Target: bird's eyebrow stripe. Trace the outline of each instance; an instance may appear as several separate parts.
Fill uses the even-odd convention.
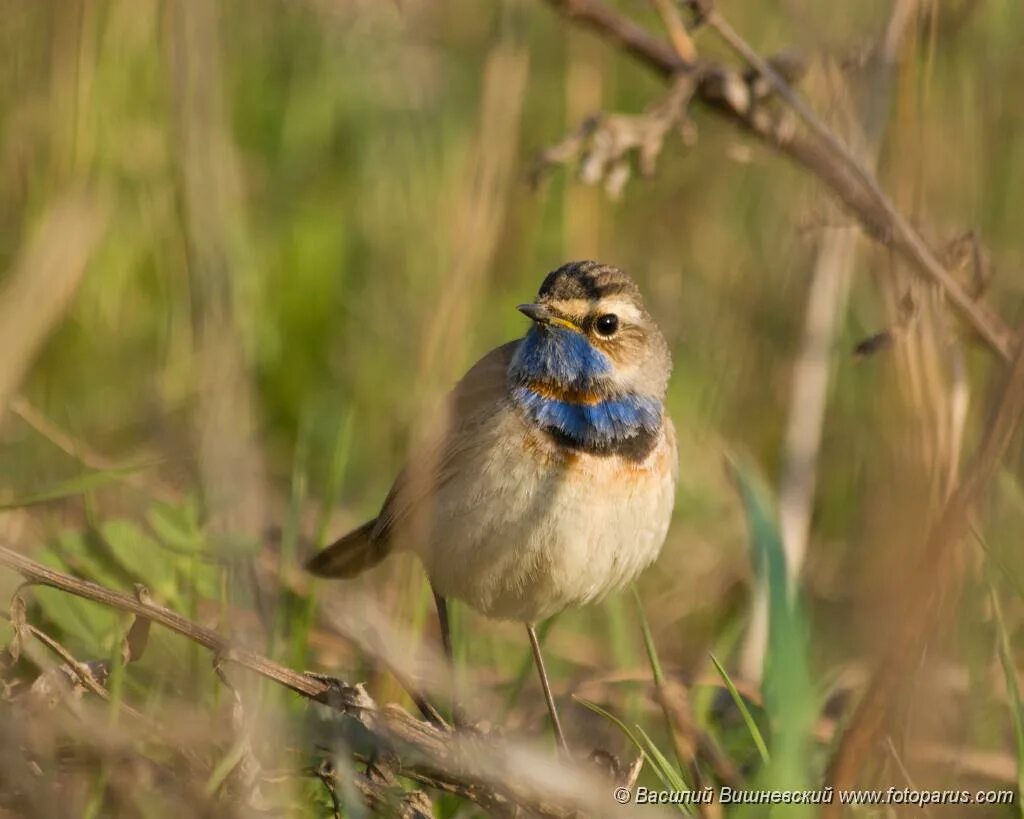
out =
[[[640,318],[641,312],[632,301],[624,298],[612,298],[584,299],[580,298],[566,299],[553,298],[549,302],[559,313],[569,316],[585,316],[593,312],[596,308],[600,308],[600,312],[612,312],[628,321],[635,321]]]
[[[636,321],[641,317],[641,312],[633,302],[623,299],[611,299],[600,303],[601,311],[615,314],[621,319],[629,321]]]

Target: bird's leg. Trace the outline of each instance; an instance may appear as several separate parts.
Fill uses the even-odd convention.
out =
[[[561,725],[552,693],[535,627],[532,623],[527,623],[526,627],[529,637],[534,658],[540,680],[559,746],[566,756],[569,756],[569,749]]]
[[[456,727],[465,727],[467,723],[466,717],[459,705],[458,698],[457,679],[451,633],[451,628],[446,598],[434,591],[434,597],[440,629],[443,648],[449,670],[452,700],[452,719]]]

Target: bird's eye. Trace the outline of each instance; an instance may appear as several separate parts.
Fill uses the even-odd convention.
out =
[[[619,321],[617,316],[613,314],[605,314],[598,317],[595,323],[595,328],[598,334],[602,336],[609,337],[613,335],[617,330],[619,325]]]

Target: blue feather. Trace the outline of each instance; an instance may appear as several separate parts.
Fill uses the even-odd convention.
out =
[[[513,365],[512,375],[517,380],[543,381],[557,384],[568,389],[585,390],[591,387],[596,380],[611,373],[613,364],[604,353],[597,349],[580,333],[565,328],[534,325],[521,343]]]
[[[611,388],[612,361],[582,334],[566,328],[534,325],[521,343],[509,370],[512,399],[525,413],[529,419],[543,429],[555,432],[583,447],[607,448],[644,434],[655,434],[661,426],[662,406],[660,399],[635,393],[617,393]],[[608,396],[596,402],[566,400],[535,390],[537,384],[555,386],[559,392]]]
[[[604,400],[595,404],[574,403],[541,395],[522,385],[512,388],[512,398],[539,427],[552,429],[581,444],[588,445],[607,445],[636,436],[643,432],[656,433],[661,423],[662,409],[661,402],[654,398],[631,393]]]

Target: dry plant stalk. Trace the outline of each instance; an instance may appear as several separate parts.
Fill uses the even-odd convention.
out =
[[[465,339],[471,336],[478,319],[482,287],[491,271],[507,214],[510,191],[514,183],[530,60],[529,53],[512,26],[504,26],[498,41],[491,49],[484,64],[478,124],[455,190],[455,216],[450,237],[451,267],[443,288],[421,332],[412,390],[415,404],[436,405],[441,386],[457,379],[464,365]],[[422,577],[415,565],[407,562],[393,569],[396,579],[391,607],[400,623],[412,619],[411,607],[418,606]],[[411,429],[413,440],[423,442],[429,438],[429,414]],[[389,679],[378,689],[385,700],[402,695],[399,686]],[[429,482],[432,467],[424,458],[415,472],[416,483]],[[397,677],[398,669],[392,665],[389,670]]]
[[[877,755],[879,745],[893,718],[904,710],[909,696],[908,682],[931,637],[944,631],[963,581],[964,544],[976,507],[997,471],[1003,456],[1024,415],[1024,352],[1018,352],[981,443],[963,478],[950,496],[930,530],[916,570],[910,573],[914,581],[905,585],[901,615],[879,660],[866,692],[844,733],[829,766],[827,782],[837,788],[854,787],[866,763]],[[841,806],[833,805],[823,811],[824,818],[841,816]]]
[[[261,454],[253,444],[258,423],[247,361],[237,317],[238,287],[244,273],[245,219],[239,162],[222,93],[222,73],[220,61],[219,7],[200,0],[183,0],[168,7],[168,56],[177,132],[176,153],[187,234],[199,381],[196,421],[196,444],[201,482],[218,530],[257,540],[266,529],[267,493]]]
[[[50,207],[10,272],[0,293],[0,348],[3,352],[0,362],[0,418],[13,397],[39,349],[68,308],[101,233],[105,219],[101,207],[94,197],[84,194],[68,194]]]
[[[852,225],[824,229],[815,257],[805,312],[803,336],[792,379],[784,447],[784,460],[778,491],[779,523],[791,589],[796,589],[805,559],[817,484],[817,470],[827,402],[831,360],[835,337],[845,316],[847,298],[860,232]],[[874,173],[888,117],[892,81],[917,8],[917,0],[897,0],[877,44],[864,84],[868,91],[861,116],[852,111],[851,142],[860,146],[857,154],[866,167]],[[752,620],[739,666],[744,677],[757,681],[761,679],[767,640],[768,599],[764,579],[758,584]],[[842,95],[849,108],[852,93]]]

